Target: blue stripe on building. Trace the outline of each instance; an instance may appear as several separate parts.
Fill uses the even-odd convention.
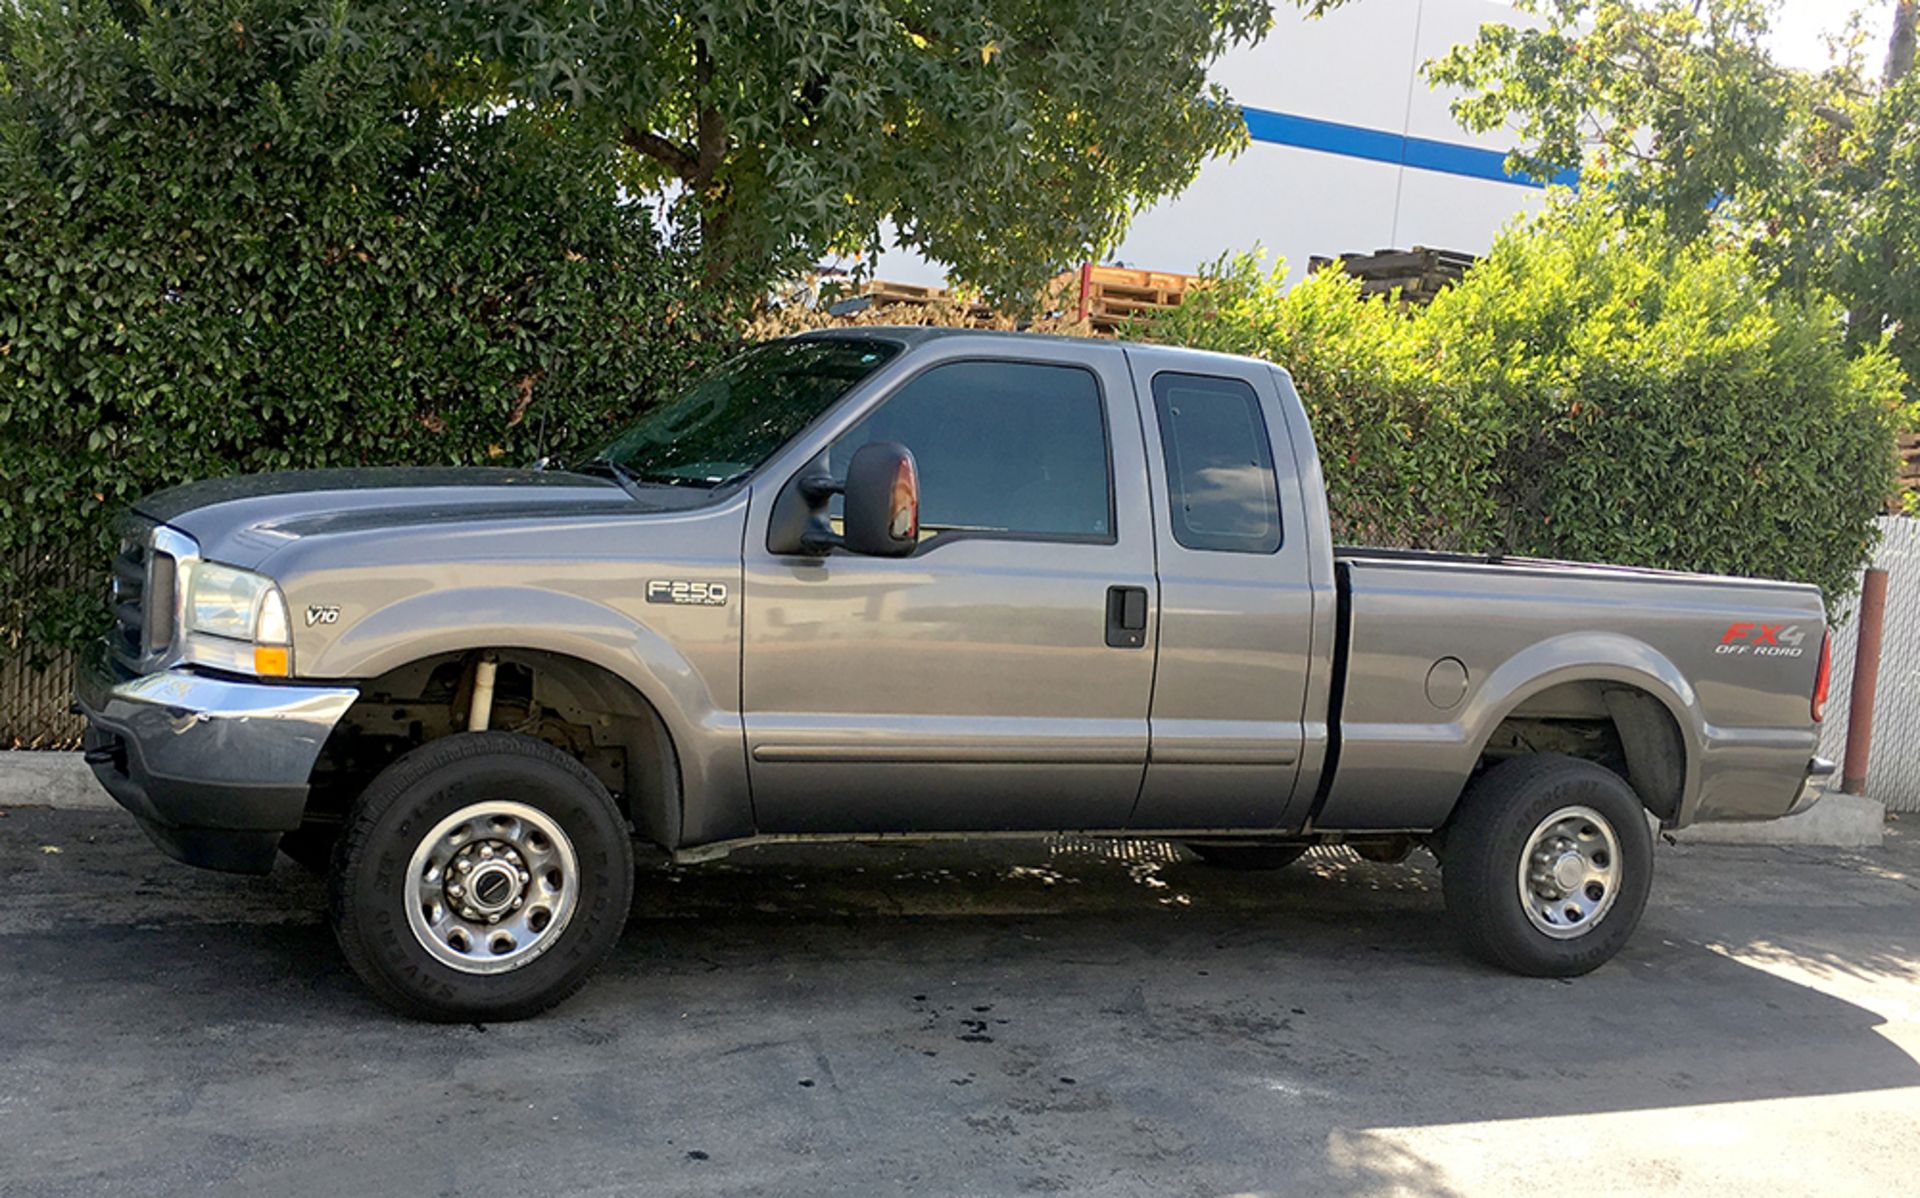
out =
[[[1348,124],[1242,106],[1250,135],[1255,141],[1293,147],[1455,175],[1536,188],[1547,184],[1524,174],[1507,172],[1504,153],[1482,148],[1388,132]],[[1572,186],[1578,182],[1578,170],[1567,170],[1555,176],[1550,182]]]

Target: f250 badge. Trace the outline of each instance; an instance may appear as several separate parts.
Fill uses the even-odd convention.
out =
[[[647,585],[646,598],[648,603],[703,606],[723,606],[728,602],[729,590],[726,583],[682,580],[650,580]]]
[[[1729,625],[1715,651],[1718,655],[1740,655],[1782,657],[1800,657],[1804,652],[1805,631],[1798,625],[1767,624],[1756,622],[1736,622]]]

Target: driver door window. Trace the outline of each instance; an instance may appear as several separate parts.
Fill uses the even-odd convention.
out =
[[[1098,383],[1092,373],[1078,367],[992,361],[966,361],[937,366],[915,377],[833,445],[829,465],[835,477],[843,480],[854,452],[871,441],[897,441],[914,453],[920,474],[922,535],[963,532],[1112,543],[1114,526],[1108,435]],[[838,519],[840,501],[836,498],[831,514]]]

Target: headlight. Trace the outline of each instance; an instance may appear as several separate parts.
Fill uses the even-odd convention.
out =
[[[188,658],[208,665],[249,670],[263,676],[287,676],[291,673],[290,624],[284,599],[272,580],[251,572],[197,560],[187,570],[185,612]]]

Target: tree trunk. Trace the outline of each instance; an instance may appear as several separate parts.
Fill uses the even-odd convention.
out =
[[[1910,73],[1914,63],[1916,46],[1916,25],[1920,20],[1920,0],[1897,0],[1884,74],[1884,84],[1891,87]]]

